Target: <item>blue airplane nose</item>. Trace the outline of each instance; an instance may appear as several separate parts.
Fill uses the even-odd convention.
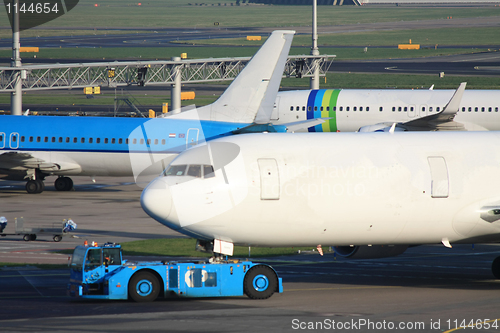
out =
[[[151,182],[143,191],[141,197],[141,205],[145,212],[150,216],[162,224],[166,224],[169,215],[172,209],[172,198],[171,193],[169,187],[165,181],[163,177],[159,177]]]

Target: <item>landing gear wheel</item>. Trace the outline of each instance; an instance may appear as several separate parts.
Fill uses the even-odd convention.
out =
[[[243,284],[244,284],[244,293],[249,297],[253,299],[266,299],[273,295],[277,288],[278,283],[278,279],[274,271],[270,267],[262,265],[258,265],[253,267],[249,270],[245,276]]]
[[[29,234],[25,234],[23,237],[23,240],[26,241],[30,241],[31,239],[30,235]]]
[[[73,182],[71,178],[67,177],[58,177],[55,181],[54,185],[57,191],[70,191],[73,187]]]
[[[53,238],[54,242],[60,242],[62,240],[62,236],[60,235],[55,235]]]
[[[38,179],[34,180],[29,180],[26,184],[26,189],[27,193],[32,194],[37,194],[43,192],[43,191],[45,187],[44,182],[41,180]]]
[[[35,241],[37,237],[36,234],[30,234],[30,239],[31,241]]]
[[[131,279],[129,283],[128,290],[130,296],[134,301],[139,302],[152,302],[158,297],[160,289],[159,281],[152,273],[148,272],[137,272]]]
[[[500,279],[500,257],[496,257],[492,263],[492,272],[495,277],[495,278]]]

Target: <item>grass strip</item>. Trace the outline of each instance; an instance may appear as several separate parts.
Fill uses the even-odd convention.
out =
[[[139,256],[171,256],[194,257],[210,257],[212,254],[196,251],[195,249],[196,239],[178,238],[161,239],[143,240],[123,243],[122,246],[124,255]],[[251,257],[267,257],[297,254],[298,250],[305,251],[313,249],[310,247],[278,247],[274,248],[262,247],[251,247]],[[240,257],[249,258],[249,248],[241,246],[234,246],[234,257]]]

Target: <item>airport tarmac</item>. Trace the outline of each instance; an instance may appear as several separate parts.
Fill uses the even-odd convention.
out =
[[[100,243],[107,242],[121,242],[162,237],[177,237],[181,235],[161,225],[146,215],[140,206],[140,197],[142,189],[146,184],[136,185],[133,178],[97,178],[95,183],[88,177],[73,177],[75,191],[65,192],[59,192],[54,189],[53,181],[56,177],[49,177],[46,181],[46,189],[43,193],[31,195],[27,194],[24,188],[26,182],[8,181],[0,181],[0,216],[5,216],[9,222],[4,233],[14,233],[15,229],[14,218],[24,217],[26,227],[33,225],[57,222],[71,218],[78,226],[75,232],[64,236],[61,242],[54,242],[51,235],[39,235],[36,241],[25,242],[22,235],[16,235],[0,237],[0,262],[47,263],[67,263],[67,256],[52,254],[51,250],[73,248],[86,240]]]
[[[500,254],[500,245],[456,245],[451,249],[436,245],[410,248],[401,256],[390,258],[351,261],[336,257],[332,252],[325,251],[323,258],[316,252],[259,260],[271,264],[284,280],[284,294],[276,294],[266,300],[252,300],[245,297],[194,299],[168,299],[145,304],[122,301],[74,301],[65,296],[69,270],[40,270],[28,267],[0,269],[0,325],[2,332],[28,331],[33,332],[48,331],[57,332],[80,331],[103,332],[144,331],[157,332],[283,332],[332,330],[346,332],[388,332],[395,330],[402,332],[445,332],[472,321],[478,325],[463,331],[486,332],[500,331],[500,299],[497,294],[500,290],[500,282],[495,280],[490,270],[491,261]],[[48,179],[45,193],[34,195],[25,194],[23,182],[1,181],[0,186],[0,213],[9,219],[9,229],[15,217],[22,216],[28,221],[57,220],[70,217],[79,225],[73,235],[80,238],[65,237],[60,243],[53,242],[50,237],[41,236],[35,242],[24,242],[20,236],[0,237],[0,262],[48,262],[48,257],[61,257],[59,262],[67,263],[67,255],[52,254],[53,249],[71,248],[87,240],[122,242],[130,240],[180,236],[151,219],[140,208],[139,199],[142,188],[134,184],[132,179],[102,178],[93,183],[87,178],[75,177],[75,192],[56,192]],[[488,324],[478,324],[488,320]]]

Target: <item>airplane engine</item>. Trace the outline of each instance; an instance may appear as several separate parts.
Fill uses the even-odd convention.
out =
[[[408,245],[379,245],[369,246],[363,245],[365,246],[338,246],[334,247],[336,254],[342,257],[353,259],[371,259],[389,257],[396,256],[402,254],[408,247]]]
[[[359,127],[358,132],[389,132],[393,124],[394,123],[380,123],[376,124]],[[403,128],[397,126],[399,125],[396,125],[394,131],[407,131]]]

